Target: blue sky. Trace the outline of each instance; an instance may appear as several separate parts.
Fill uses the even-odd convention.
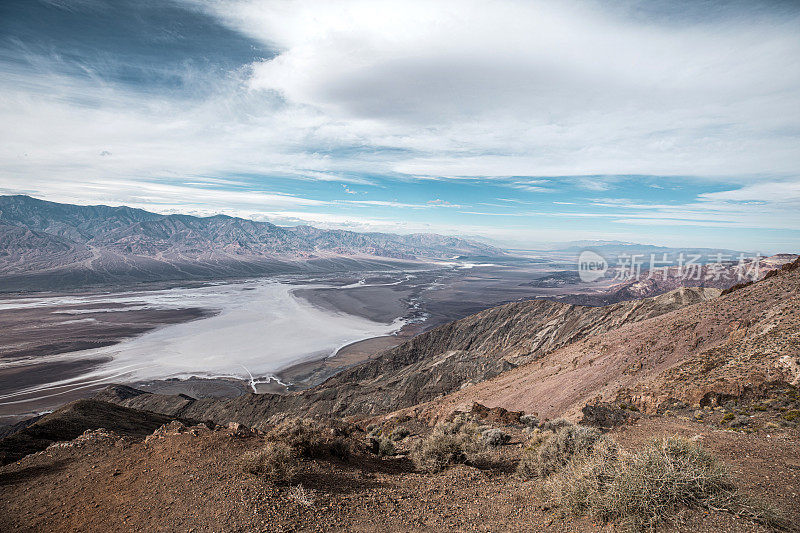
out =
[[[229,214],[287,224],[398,232],[426,231],[487,237],[509,246],[526,247],[554,241],[608,239],[669,245],[718,246],[769,253],[800,250],[800,9],[796,2],[651,1],[647,2],[383,1],[7,0],[0,4],[0,193],[25,193],[57,201],[135,206],[166,213]]]

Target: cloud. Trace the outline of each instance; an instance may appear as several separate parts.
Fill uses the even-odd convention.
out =
[[[580,178],[576,180],[576,184],[580,187],[592,191],[606,191],[611,188],[611,184],[604,180],[600,178],[591,178],[588,177],[584,178]]]
[[[442,231],[467,226],[454,208],[497,196],[520,196],[503,200],[520,216],[580,219],[576,214],[515,210],[511,204],[530,201],[561,205],[587,204],[583,214],[632,226],[638,221],[797,230],[800,162],[800,63],[787,59],[800,57],[800,7],[790,3],[647,2],[422,0],[265,1],[245,0],[177,0],[169,3],[88,1],[28,4],[51,11],[46,18],[33,11],[0,18],[0,107],[0,179],[4,191],[33,193],[62,201],[123,203],[156,209],[300,214],[351,224],[350,213],[321,213],[345,208],[390,217],[392,208],[435,220]],[[653,176],[683,177],[689,184],[701,183],[696,197],[668,203],[670,179]],[[648,200],[617,201],[636,180],[651,184]],[[368,190],[370,201],[334,201],[330,198]],[[582,200],[587,192],[619,197],[592,205]]]
[[[764,172],[766,156],[771,171],[795,172],[800,151],[794,138],[799,116],[800,67],[784,60],[800,53],[796,12],[768,14],[764,10],[685,20],[680,25],[632,18],[624,10],[602,9],[595,3],[441,1],[366,2],[360,1],[329,3],[302,1],[289,4],[241,0],[210,4],[210,9],[233,27],[278,49],[277,57],[254,63],[249,85],[254,91],[278,92],[289,102],[316,109],[372,145],[389,145],[413,151],[413,157],[397,159],[392,168],[398,172],[422,175],[566,175],[603,173],[732,174]]]
[[[458,208],[462,206],[453,204],[451,202],[438,198],[433,200],[429,200],[426,205],[434,207],[451,207]]]
[[[674,226],[687,225],[710,227],[777,229],[796,231],[800,226],[800,181],[790,180],[758,183],[716,192],[700,193],[694,201],[669,204],[626,200],[618,198],[610,198],[592,202],[592,206],[609,209],[611,211],[598,213],[597,217],[618,217],[617,222],[626,224]]]
[[[385,207],[401,208],[420,209],[439,208],[443,207],[456,208],[462,207],[460,205],[456,205],[439,199],[434,199],[423,204],[407,203],[395,201],[369,200],[345,200],[338,203],[344,204],[364,206]]]
[[[708,201],[726,201],[745,202],[749,201],[762,202],[787,203],[800,204],[800,181],[771,181],[748,185],[740,188],[724,191],[704,193],[699,196],[701,200]]]
[[[253,190],[242,191],[208,188],[208,183],[196,183],[189,186],[170,183],[138,180],[88,180],[78,184],[67,182],[56,182],[49,185],[47,196],[43,199],[77,204],[104,203],[112,205],[124,205],[157,211],[163,213],[183,212],[216,214],[238,212],[242,210],[256,211],[267,211],[278,208],[319,207],[332,205],[330,202],[274,192]],[[24,189],[24,187],[0,187],[0,193],[28,192],[38,196],[37,191]]]

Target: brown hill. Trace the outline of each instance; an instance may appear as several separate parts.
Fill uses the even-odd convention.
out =
[[[31,424],[18,425],[18,430],[0,440],[0,465],[15,461],[27,455],[44,449],[56,441],[68,441],[76,438],[87,430],[103,428],[121,435],[137,437],[145,437],[163,424],[170,422],[174,418],[150,412],[131,409],[101,401],[86,399],[73,402],[52,413],[40,417]]]
[[[607,305],[617,302],[651,297],[683,287],[701,287],[727,290],[732,287],[763,279],[775,271],[797,260],[798,254],[777,254],[769,257],[745,258],[741,264],[737,261],[714,262],[703,265],[696,265],[690,268],[674,266],[656,271],[644,270],[638,278],[618,283],[593,294],[589,293],[566,295],[561,301],[582,305]]]
[[[800,259],[775,275],[719,297],[574,342],[539,359],[484,382],[465,388],[424,407],[437,416],[474,401],[490,406],[501,406],[508,409],[536,411],[545,416],[576,415],[588,401],[625,400],[651,412],[675,400],[698,406],[717,403],[773,383],[797,384],[800,379]]]

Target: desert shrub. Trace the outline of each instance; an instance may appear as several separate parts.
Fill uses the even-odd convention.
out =
[[[291,418],[285,420],[272,429],[267,436],[268,440],[286,444],[300,456],[311,458],[321,458],[334,457],[345,460],[349,458],[351,451],[350,443],[340,433],[332,428],[327,428],[315,420],[302,418]]]
[[[734,496],[735,489],[723,465],[697,443],[684,438],[673,437],[656,441],[621,460],[616,475],[607,486],[598,510],[607,518],[616,519],[631,529],[650,529],[662,520],[673,515],[680,506],[696,506],[704,508],[725,508]]]
[[[486,445],[494,447],[500,446],[506,444],[511,440],[511,436],[502,430],[500,429],[489,429],[482,431],[481,436],[482,440]]]
[[[654,441],[640,450],[628,453],[621,452],[612,439],[602,438],[588,451],[579,452],[557,473],[549,477],[545,489],[554,504],[573,515],[587,515],[607,521],[615,521],[621,528],[633,531],[652,530],[662,521],[674,518],[681,508],[725,509],[773,527],[781,525],[781,516],[768,506],[747,501],[738,494],[724,466],[697,443],[685,438],[673,437]]]
[[[284,443],[276,442],[268,442],[265,446],[257,450],[245,453],[241,458],[241,463],[244,470],[248,473],[269,479],[276,482],[286,482],[290,481],[296,471],[297,464],[291,447]]]
[[[750,418],[746,416],[737,416],[729,422],[729,427],[735,428],[736,427],[740,427],[749,426],[751,422]]]
[[[733,420],[736,416],[735,414],[731,412],[728,412],[724,414],[721,420],[723,421],[721,422],[727,422]]]
[[[561,471],[551,476],[548,480],[545,488],[554,502],[573,515],[596,514],[596,510],[604,505],[602,497],[607,486],[616,475],[620,450],[613,439],[601,439],[589,450],[583,450],[563,467]]]
[[[376,436],[368,437],[369,445],[372,452],[380,456],[391,456],[396,455],[397,451],[394,443],[390,438],[380,435]]]
[[[527,414],[520,417],[520,422],[524,425],[532,429],[534,429],[538,427],[540,423],[539,417],[531,414]]]
[[[574,425],[574,423],[566,419],[562,418],[557,419],[544,421],[540,425],[541,430],[556,432],[559,428]]]
[[[302,484],[293,487],[289,490],[288,497],[292,500],[303,506],[308,507],[313,507],[314,503],[314,499],[311,493],[304,488]]]
[[[796,421],[800,421],[800,410],[790,410],[783,414],[783,418],[788,421],[792,422]]]
[[[487,462],[486,448],[480,437],[477,426],[473,423],[463,420],[457,420],[451,423],[443,423],[438,425],[429,436],[416,442],[412,448],[410,456],[416,467],[420,470],[431,472],[437,472],[449,465],[461,463],[466,463],[479,466]]]
[[[631,416],[635,416],[635,412],[631,410],[627,410],[628,404],[623,403],[619,405],[605,402],[598,402],[585,405],[582,409],[583,416],[580,422],[583,425],[607,428],[618,426],[627,422]]]
[[[402,426],[398,426],[391,431],[389,438],[394,441],[400,441],[412,433],[408,429]]]
[[[517,468],[517,473],[522,477],[544,477],[563,468],[577,454],[584,454],[589,453],[602,436],[599,430],[568,422],[553,433],[544,431],[537,433],[529,440]]]

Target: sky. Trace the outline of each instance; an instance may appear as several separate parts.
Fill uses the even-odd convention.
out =
[[[800,2],[684,0],[654,1],[485,1],[3,0],[0,4],[0,194],[27,194],[49,200],[82,204],[130,205],[164,213],[227,214],[287,225],[303,224],[360,231],[427,232],[482,237],[508,247],[533,248],[546,242],[595,239],[677,246],[708,246],[771,253],[800,251]]]

